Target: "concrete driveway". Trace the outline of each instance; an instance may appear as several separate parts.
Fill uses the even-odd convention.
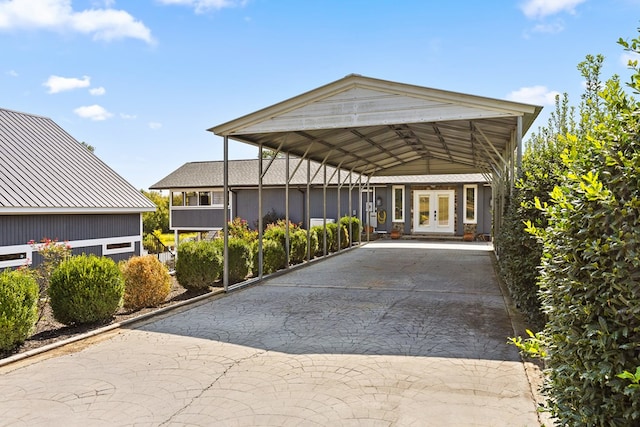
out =
[[[119,331],[74,351],[31,363],[11,365],[0,370],[0,425],[93,425],[291,426],[539,426],[535,404],[524,368],[515,349],[505,343],[514,333],[491,263],[490,245],[482,243],[441,243],[380,241],[284,274],[252,287],[148,323],[137,328]]]

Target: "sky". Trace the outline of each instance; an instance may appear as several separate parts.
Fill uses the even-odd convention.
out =
[[[186,162],[223,159],[223,139],[205,130],[355,73],[375,78],[445,90],[540,105],[545,108],[530,130],[546,125],[557,93],[568,93],[571,104],[578,106],[584,83],[576,67],[588,55],[604,54],[603,78],[618,74],[623,82],[629,81],[628,55],[616,41],[637,37],[640,24],[640,0],[241,0],[0,0],[0,107],[51,118],[77,140],[95,146],[95,154],[138,189],[146,189]],[[257,147],[230,142],[230,159],[257,158]]]

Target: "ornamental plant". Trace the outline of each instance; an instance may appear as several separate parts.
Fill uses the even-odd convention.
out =
[[[33,275],[27,270],[21,269],[19,270],[6,270],[0,273],[0,351],[10,350],[25,341],[31,334],[38,318],[38,285]]]
[[[56,320],[67,325],[103,322],[110,320],[121,306],[125,289],[124,280],[116,263],[111,258],[84,255],[74,256],[63,261],[51,274],[49,293],[51,309]]]
[[[252,243],[237,237],[230,237],[228,243],[228,254],[229,258],[228,263],[229,272],[228,273],[229,281],[231,284],[240,282],[245,280],[251,271],[252,255],[251,249]],[[219,238],[213,241],[222,255],[224,249],[224,239]]]
[[[357,242],[361,232],[360,221],[357,217],[353,216],[344,216],[340,218],[339,223],[343,226],[348,230],[349,241],[352,243]]]
[[[124,302],[124,307],[128,309],[137,310],[146,307],[155,307],[165,301],[171,290],[171,277],[166,266],[162,263],[154,255],[148,255],[144,256],[135,256],[120,264],[120,268],[123,276],[125,285]]]
[[[71,256],[72,249],[68,242],[59,242],[58,239],[43,238],[38,244],[33,240],[28,242],[32,249],[39,254],[42,260],[32,272],[38,284],[40,297],[38,301],[38,320],[43,316],[45,308],[49,301],[48,291],[52,272],[65,260]]]
[[[214,285],[215,281],[220,278],[222,271],[222,253],[219,247],[215,242],[208,240],[184,242],[178,245],[176,265],[176,277],[180,285],[189,290],[202,290]]]
[[[258,231],[250,229],[247,221],[239,217],[237,217],[228,223],[229,236],[241,239],[247,242],[252,242],[256,240],[258,236]]]

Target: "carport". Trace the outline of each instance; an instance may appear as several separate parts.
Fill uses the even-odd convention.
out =
[[[512,191],[522,156],[522,138],[542,109],[538,106],[388,81],[351,74],[339,80],[244,116],[209,129],[224,140],[224,206],[228,206],[228,138],[259,147],[260,159],[264,148],[285,154],[287,161],[287,183],[306,160],[308,183],[312,180],[309,166],[311,161],[336,168],[338,182],[351,190],[356,185],[366,185],[371,176],[476,173],[483,173],[492,188],[494,236],[499,231],[507,193]],[[228,209],[225,209],[224,233],[225,247],[223,285],[228,291]],[[270,159],[264,159],[259,170],[259,229],[262,230],[261,181],[270,164]],[[259,280],[262,278],[262,241],[260,232]],[[292,172],[289,167],[290,155],[294,158]]]

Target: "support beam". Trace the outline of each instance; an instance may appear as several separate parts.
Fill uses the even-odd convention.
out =
[[[223,220],[223,283],[224,291],[228,293],[229,279],[229,231],[228,227],[229,217],[229,186],[228,177],[229,173],[228,156],[228,136],[224,135],[223,150],[223,204],[224,209]]]

